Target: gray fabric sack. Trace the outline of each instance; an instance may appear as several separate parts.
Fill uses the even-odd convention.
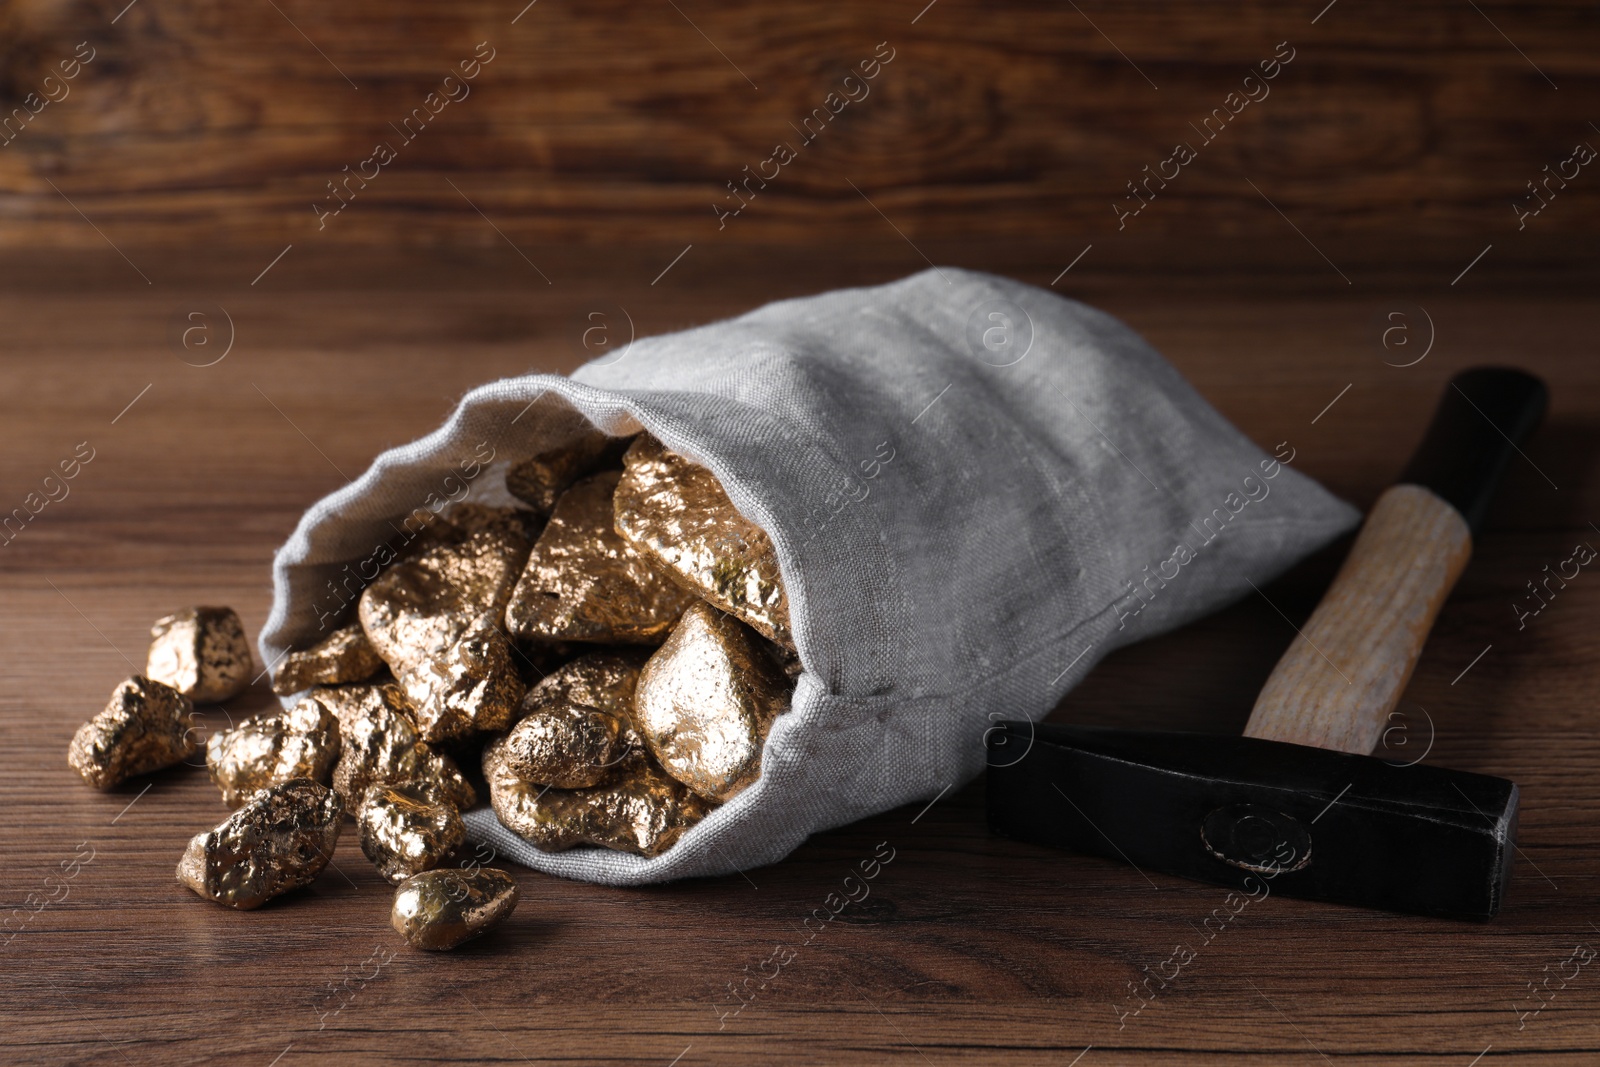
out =
[[[354,616],[339,590],[373,553],[418,506],[436,511],[461,495],[496,503],[507,464],[569,435],[586,420],[616,436],[648,430],[677,452],[712,469],[740,511],[767,531],[775,545],[803,666],[790,709],[771,728],[758,782],[716,810],[656,859],[596,849],[544,854],[502,828],[486,806],[467,815],[469,834],[523,865],[562,876],[610,884],[639,884],[753,868],[780,860],[813,833],[959,787],[983,770],[985,732],[998,718],[1042,718],[1113,648],[1174,628],[1238,599],[1358,522],[1358,512],[1250,442],[1206,403],[1160,355],[1117,319],[1051,292],[987,274],[940,267],[891,284],[776,302],[732,320],[639,341],[566,377],[540,374],[494,382],[469,392],[444,426],[421,440],[383,453],[360,478],[312,506],[274,560],[274,605],[260,642],[265,663]]]

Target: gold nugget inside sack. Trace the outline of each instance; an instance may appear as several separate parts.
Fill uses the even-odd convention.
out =
[[[520,894],[515,880],[506,872],[491,867],[472,870],[431,870],[407,878],[397,890],[391,912],[391,925],[415,948],[437,951],[448,950],[487,933],[506,919],[514,910]]]
[[[595,786],[616,770],[628,768],[645,753],[643,740],[631,724],[634,692],[645,657],[642,651],[588,653],[554,671],[527,691],[518,721],[509,734],[504,749],[512,771],[523,780],[567,789]]]
[[[594,786],[605,780],[623,761],[641,750],[629,743],[632,732],[621,719],[606,712],[581,705],[561,705],[539,709],[521,719],[504,739],[503,754],[508,766],[520,779],[567,789]]]
[[[541,708],[565,705],[580,705],[595,708],[626,720],[631,718],[635,690],[641,669],[650,654],[648,649],[624,649],[587,652],[547,673],[539,682],[530,687],[521,707],[521,714],[525,715]]]
[[[333,685],[365,681],[379,673],[385,664],[368,639],[358,621],[336,630],[322,641],[304,650],[287,652],[279,662],[271,682],[275,693],[286,696],[320,685]]]
[[[198,834],[191,840],[177,868],[177,879],[197,894],[220,905],[242,910],[254,909],[272,898],[311,883],[332,857],[342,825],[343,803],[331,789],[308,779],[294,779],[260,791],[213,830]]]
[[[421,741],[405,694],[394,684],[329,687],[313,690],[312,695],[332,709],[340,724],[341,754],[333,774],[333,786],[353,815],[369,787],[381,783],[422,780],[438,784],[460,810],[470,809],[476,802],[476,794],[451,758]]]
[[[105,709],[80,727],[69,746],[68,763],[96,789],[109,789],[134,776],[180,763],[198,750],[198,741],[194,735],[193,706],[190,700],[171,687],[142,676],[136,676],[116,686]]]
[[[624,456],[625,470],[614,494],[615,529],[637,549],[649,556],[689,590],[746,623],[769,639],[792,649],[788,607],[773,545],[765,533],[738,512],[712,472],[666,449],[658,440],[647,434],[637,438]]]
[[[362,592],[359,613],[363,629],[410,699],[420,734],[429,741],[468,736],[474,732],[503,730],[508,724],[525,690],[515,668],[511,645],[502,630],[506,605],[526,561],[530,545],[523,512],[472,506],[462,509],[452,520],[462,539],[435,545],[389,568]]]
[[[430,781],[418,781],[373,785],[364,795],[357,819],[363,853],[391,884],[398,884],[411,876],[442,865],[465,839],[465,829],[454,803],[440,786]]]
[[[580,845],[591,845],[653,857],[669,849],[687,829],[705,817],[711,806],[643,758],[616,772],[598,786],[582,789],[557,789],[527,781],[513,772],[507,737],[492,742],[484,751],[483,764],[493,809],[502,825],[543,851],[561,851]]]
[[[701,601],[688,609],[668,640],[644,666],[635,695],[634,723],[662,768],[703,798],[719,802],[731,798],[758,778],[764,740],[775,718],[788,707],[790,687],[781,670],[750,628]]]
[[[212,734],[207,743],[206,760],[209,775],[221,792],[224,804],[235,809],[260,789],[296,778],[307,778],[326,785],[330,780],[341,749],[338,719],[319,700],[309,696],[298,701],[293,708],[247,718],[233,728]]]
[[[605,467],[614,466],[628,445],[627,438],[613,438],[585,425],[559,446],[546,449],[510,467],[504,477],[507,490],[543,516],[549,516],[561,495],[579,479]]]
[[[158,620],[151,629],[152,641],[148,652],[146,676],[170,686],[197,703],[214,703],[232,699],[249,686],[252,677],[253,661],[240,618],[231,608],[200,606],[186,609]]]
[[[545,529],[534,546],[507,609],[507,628],[517,637],[540,641],[573,641],[627,644],[659,644],[692,597],[615,532],[612,499],[621,473],[609,470],[579,481],[560,498]]]

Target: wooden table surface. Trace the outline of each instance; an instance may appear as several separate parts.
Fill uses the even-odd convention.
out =
[[[172,877],[186,839],[225,814],[202,770],[182,768],[96,794],[65,765],[70,735],[142,661],[150,621],[182,604],[230,603],[254,635],[270,608],[269,559],[307,505],[360,472],[378,451],[430,431],[467,387],[504,375],[575,366],[578,316],[601,300],[627,307],[642,334],[703,322],[776,298],[903,275],[925,264],[901,243],[804,252],[701,248],[651,285],[677,249],[533,250],[549,286],[510,250],[363,260],[295,253],[250,285],[275,248],[197,260],[123,250],[157,282],[147,286],[108,250],[0,263],[1,513],[20,506],[81,445],[94,459],[0,551],[0,913],[14,916],[0,944],[0,1061],[92,1064],[427,1062],[698,1065],[767,1063],[1394,1064],[1595,1063],[1600,1055],[1600,974],[1579,966],[1599,944],[1600,808],[1595,795],[1598,577],[1585,570],[1520,629],[1514,608],[1526,584],[1599,534],[1600,362],[1594,358],[1593,280],[1498,272],[1491,258],[1451,287],[1463,259],[1428,275],[1385,276],[1382,256],[1342,263],[1349,287],[1302,245],[1292,267],[1210,266],[1203,248],[1152,266],[1088,260],[1058,285],[1126,318],[1260,445],[1292,441],[1300,468],[1363,508],[1399,472],[1449,374],[1483,360],[1515,360],[1547,376],[1554,397],[1550,419],[1509,474],[1468,571],[1445,609],[1406,695],[1413,744],[1437,764],[1515,778],[1523,789],[1521,843],[1505,911],[1486,925],[1411,918],[1271,897],[1249,906],[1137,1015],[1128,988],[1197,935],[1225,891],[989,836],[979,783],[815,837],[782,863],[746,874],[629,891],[520,873],[523,903],[499,935],[445,956],[408,951],[388,927],[389,892],[348,835],[316,884],[253,914],[203,904]],[[1293,630],[1258,596],[1184,630],[1113,655],[1054,713],[1060,720],[1233,732]],[[976,245],[924,248],[933,257],[1047,284],[1077,251]],[[868,897],[807,944],[799,923],[882,841],[894,852]],[[214,367],[171,341],[175,322],[208,302],[227,309],[236,343]],[[1266,591],[1292,619],[1304,618],[1338,555],[1313,560]],[[727,987],[756,973],[778,945],[796,953],[737,1015]],[[234,717],[271,705],[261,684],[227,708]]]

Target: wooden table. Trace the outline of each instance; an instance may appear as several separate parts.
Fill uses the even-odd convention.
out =
[[[897,277],[925,264],[902,244],[779,254],[732,246],[700,248],[652,286],[677,249],[531,249],[550,285],[510,251],[360,260],[298,248],[252,287],[275,247],[194,260],[124,249],[158,283],[147,286],[109,251],[0,263],[4,436],[0,512],[19,505],[84,441],[94,459],[1,550],[0,905],[61,893],[0,946],[0,1025],[6,1062],[127,1064],[471,1061],[539,1064],[1110,1063],[1593,1063],[1600,1054],[1600,973],[1582,969],[1534,1015],[1533,985],[1556,991],[1574,948],[1600,945],[1594,910],[1600,855],[1594,764],[1600,578],[1584,572],[1520,630],[1512,604],[1578,541],[1599,542],[1600,363],[1593,358],[1592,278],[1500,272],[1487,260],[1453,288],[1454,261],[1431,274],[1385,275],[1381,255],[1342,263],[1348,287],[1309,252],[1270,269],[1213,263],[1214,248],[1151,260],[1088,259],[1057,286],[1123,315],[1259,444],[1292,441],[1300,468],[1363,507],[1398,473],[1449,374],[1477,361],[1514,359],[1547,376],[1555,399],[1549,421],[1510,472],[1470,567],[1442,616],[1405,698],[1420,747],[1435,724],[1430,762],[1515,778],[1523,788],[1521,847],[1505,912],[1489,925],[1431,921],[1271,897],[1248,908],[1136,1016],[1128,991],[1222,904],[1224,891],[989,836],[980,783],[816,837],[780,864],[740,875],[640,890],[605,889],[522,872],[523,903],[500,935],[446,956],[408,951],[387,926],[389,893],[349,835],[317,884],[254,914],[204,905],[172,878],[184,841],[225,814],[203,772],[181,768],[98,795],[66,767],[68,738],[142,662],[150,621],[181,604],[230,603],[253,634],[269,610],[269,559],[306,505],[359,472],[378,451],[431,430],[467,387],[498,376],[575,366],[574,324],[588,304],[607,299],[628,308],[642,334],[710,320],[772,298]],[[1109,658],[1054,714],[1075,721],[1234,732],[1292,630],[1261,597]],[[924,248],[932,257],[1047,283],[1076,251],[976,244]],[[220,364],[186,366],[169,340],[176,321],[206,301],[228,309],[237,341]],[[799,924],[880,841],[895,851],[869,896],[807,946]],[[1337,553],[1313,560],[1266,591],[1291,618],[1305,616]],[[799,951],[738,1015],[728,992],[782,944]],[[234,717],[271,706],[261,684],[227,709]],[[1383,348],[1383,329],[1408,327],[1412,346]]]

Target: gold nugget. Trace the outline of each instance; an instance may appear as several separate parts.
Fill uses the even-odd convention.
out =
[[[404,881],[396,892],[391,914],[391,925],[414,947],[435,951],[448,950],[488,932],[507,918],[515,908],[519,893],[515,880],[506,872],[491,868],[479,868],[470,872],[462,870],[432,870],[414,875]]]
[[[158,620],[151,629],[152,642],[148,652],[146,676],[174,688],[197,703],[214,703],[231,699],[247,688],[251,681],[253,661],[240,619],[230,607],[202,607],[186,609]]]
[[[529,689],[521,707],[522,715],[547,707],[578,705],[595,708],[617,717],[625,722],[631,722],[634,694],[640,671],[648,656],[645,650],[607,651],[586,653],[557,668]]]
[[[398,884],[411,876],[440,866],[464,840],[465,829],[455,805],[438,785],[426,780],[374,785],[365,793],[357,819],[363,852],[385,878],[393,884]]]
[[[509,770],[522,780],[567,789],[594,786],[605,780],[624,759],[638,750],[629,745],[622,721],[615,716],[591,707],[566,704],[541,708],[522,718],[504,739],[503,753]]]
[[[68,763],[97,789],[110,789],[132,776],[148,773],[183,761],[199,748],[193,727],[193,706],[190,700],[172,687],[137,675],[116,687],[106,708],[79,728],[69,746]]]
[[[279,662],[271,684],[278,695],[291,695],[317,685],[332,685],[365,681],[378,673],[385,665],[373,647],[359,623],[352,623],[333,632],[329,637],[305,650],[287,652]]]
[[[220,788],[225,805],[236,809],[258,790],[296,778],[306,778],[328,785],[340,751],[339,725],[333,713],[314,697],[307,696],[285,711],[249,717],[232,729],[212,734],[207,743],[206,764],[211,779]]]
[[[494,811],[502,825],[544,851],[562,851],[578,845],[591,845],[653,857],[667,850],[711,809],[707,803],[655,767],[647,758],[596,787],[575,790],[557,789],[528,782],[513,773],[507,738],[500,738],[484,749],[483,765]]]
[[[616,531],[688,589],[746,623],[770,640],[792,648],[788,607],[773,545],[767,535],[736,510],[713,472],[670,451],[651,435],[640,435],[624,456],[625,470],[614,497]]]
[[[663,639],[692,597],[629,545],[614,529],[612,497],[621,474],[610,470],[579,481],[559,499],[548,524],[533,549],[507,610],[507,626],[515,636],[543,641],[560,640],[652,645]]]
[[[177,867],[177,879],[203,898],[240,910],[251,910],[273,897],[311,883],[330,860],[340,832],[343,805],[336,793],[309,779],[294,779],[260,791],[213,830],[194,835]]]
[[[465,738],[477,732],[502,730],[510,723],[526,689],[516,668],[514,648],[497,623],[468,628],[438,656],[415,658],[404,679],[421,735],[431,741]]]
[[[632,712],[636,683],[646,657],[642,650],[591,652],[561,666],[528,690],[509,747],[514,756],[516,772],[526,780],[570,789],[598,785],[611,770],[629,770],[645,751],[643,739],[633,727]]]
[[[612,438],[587,426],[560,446],[545,450],[509,467],[505,477],[506,490],[526,503],[542,516],[549,516],[561,495],[579,479],[604,467],[614,465],[627,446],[627,438]]]
[[[501,631],[506,605],[529,552],[529,541],[521,512],[476,508],[465,512],[457,526],[462,540],[438,544],[390,568],[363,591],[359,609],[361,623],[375,649],[392,670],[412,702],[419,731],[429,741],[468,736],[474,732],[505,729],[522,695],[523,687],[512,662],[512,650]]]
[[[370,785],[420,779],[437,783],[461,811],[474,806],[477,796],[452,759],[420,740],[406,695],[395,684],[322,687],[311,694],[331,708],[338,719],[341,737],[341,754],[333,774],[333,786],[353,815]]]
[[[775,717],[787,708],[790,688],[775,660],[758,644],[759,638],[740,622],[700,601],[690,608],[667,641],[644,666],[635,695],[635,724],[663,770],[707,800],[726,801],[756,780],[760,772],[760,757],[767,733]]]

